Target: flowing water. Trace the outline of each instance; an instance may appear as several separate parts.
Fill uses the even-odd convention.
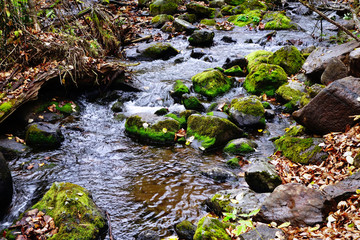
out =
[[[133,239],[140,232],[147,229],[155,230],[162,236],[172,235],[174,224],[186,219],[195,222],[206,212],[201,203],[217,191],[247,185],[243,179],[231,182],[219,183],[200,174],[201,169],[216,166],[226,167],[226,162],[230,157],[220,151],[206,154],[187,146],[179,145],[168,147],[157,147],[140,144],[127,137],[124,131],[124,120],[116,120],[111,109],[112,103],[88,102],[84,96],[78,100],[81,110],[78,121],[64,125],[62,131],[66,139],[58,150],[32,153],[13,161],[9,165],[12,171],[15,189],[11,212],[1,223],[0,228],[9,226],[14,219],[44,193],[44,190],[56,181],[66,181],[78,184],[90,190],[97,205],[109,212],[114,237],[119,240]],[[302,43],[299,48],[317,44],[309,35],[315,22],[303,21],[308,25],[302,27],[309,30],[299,32],[279,31],[273,41],[264,45],[244,43],[248,38],[255,42],[269,32],[265,31],[253,31],[237,28],[230,32],[215,31],[215,45],[205,49],[211,61],[191,58],[187,40],[182,36],[171,39],[170,43],[181,51],[179,55],[167,61],[159,60],[142,63],[138,66],[132,68],[134,84],[143,91],[134,94],[130,101],[125,102],[125,116],[140,112],[154,112],[161,107],[167,107],[172,111],[181,111],[184,107],[174,103],[168,93],[176,79],[182,79],[190,85],[192,76],[208,68],[222,66],[226,58],[233,58],[260,49],[275,51],[290,40],[295,40]],[[278,113],[274,120],[268,122],[266,131],[251,136],[259,145],[256,152],[247,157],[248,159],[263,156],[268,156],[275,150],[269,138],[283,134],[284,129],[292,123],[287,118]],[[239,86],[215,100],[228,99],[245,95],[245,91]],[[28,162],[52,164],[52,168],[37,170],[26,170]],[[221,38],[227,34],[238,42],[230,44],[223,42]]]

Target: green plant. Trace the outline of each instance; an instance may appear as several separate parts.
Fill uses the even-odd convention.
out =
[[[344,14],[343,19],[346,20],[351,20],[352,18],[352,13],[349,12],[349,13]]]
[[[246,232],[250,229],[254,229],[257,233],[261,239],[263,239],[261,235],[256,229],[252,221],[252,217],[256,215],[260,210],[260,209],[253,210],[252,212],[245,214],[237,214],[237,210],[235,209],[230,213],[224,213],[222,214],[226,217],[223,220],[223,222],[226,222],[230,220],[237,220],[235,219],[240,218],[237,222],[238,224],[234,230],[231,233],[237,236]]]

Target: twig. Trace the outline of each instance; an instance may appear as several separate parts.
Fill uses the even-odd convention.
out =
[[[132,40],[129,40],[125,41],[125,44],[128,44],[135,43],[148,40],[152,38],[152,35],[147,35],[147,36],[140,38]]]
[[[352,12],[353,19],[355,23],[355,25],[358,30],[360,30],[360,22],[358,18],[357,17],[357,13],[354,9],[350,8],[351,14]]]
[[[308,1],[304,0],[299,0],[301,4],[302,4],[306,7],[320,15],[323,18],[327,21],[331,23],[336,26],[342,30],[347,34],[352,37],[358,42],[360,42],[360,38],[359,38],[347,29],[342,25],[336,22],[329,18],[324,14],[320,11],[314,6],[310,4],[309,3]]]
[[[106,216],[108,221],[109,229],[109,239],[111,240],[115,240],[112,234],[111,222],[109,213],[106,211],[104,212],[106,212]]]

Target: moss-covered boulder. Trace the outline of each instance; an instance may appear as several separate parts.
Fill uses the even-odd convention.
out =
[[[161,28],[166,22],[170,22],[174,21],[174,17],[170,15],[165,14],[161,14],[159,15],[158,15],[152,18],[151,22],[153,26],[157,28]]]
[[[272,55],[268,58],[268,62],[269,64],[273,64],[281,66],[288,75],[293,75],[297,73],[301,68],[305,61],[304,57],[302,55],[298,49],[294,46],[286,46],[278,50]]]
[[[41,200],[32,207],[32,209],[37,209],[45,213],[54,219],[55,225],[59,228],[58,233],[50,239],[98,239],[107,229],[107,221],[103,211],[98,208],[93,201],[89,192],[84,188],[76,184],[60,182],[55,182],[45,194]]]
[[[197,228],[193,239],[196,240],[231,240],[231,237],[227,234],[225,230],[230,225],[220,221],[219,219],[206,216],[205,215],[198,223]]]
[[[194,91],[208,97],[212,98],[229,91],[233,84],[232,79],[226,77],[223,73],[216,69],[210,69],[200,73],[199,73],[192,77],[193,87],[194,87]]]
[[[180,123],[172,118],[164,116],[165,117],[148,114],[140,114],[131,116],[126,120],[125,125],[125,130],[128,135],[140,141],[141,142],[145,142],[150,144],[161,145],[170,145],[174,144],[175,133],[180,130]]]
[[[303,83],[297,82],[293,82],[293,81],[279,87],[276,91],[276,96],[279,102],[285,103],[284,105],[286,112],[292,112],[296,110],[300,107],[301,100],[302,98],[305,94],[305,86]]]
[[[190,45],[194,46],[203,47],[208,47],[212,45],[215,34],[213,31],[211,31],[203,29],[204,30],[197,30],[192,33],[188,39]]]
[[[318,164],[327,159],[328,154],[323,151],[322,147],[319,146],[320,143],[323,143],[323,139],[319,138],[305,137],[293,137],[288,135],[290,134],[285,134],[285,135],[276,140],[275,143],[277,150],[282,152],[282,155],[286,157],[290,160],[297,163],[306,164]]]
[[[228,19],[228,21],[233,23],[237,26],[242,27],[249,25],[249,24],[258,25],[261,19],[261,11],[259,10],[253,10],[246,13],[237,15],[230,16]]]
[[[178,3],[174,0],[154,0],[150,5],[150,13],[153,17],[154,16],[162,14],[167,14],[171,15],[177,12]]]
[[[187,120],[190,115],[196,113],[196,111],[192,110],[187,110],[180,113],[181,114],[169,113],[164,116],[170,118],[171,118],[177,121],[180,125],[180,130],[181,128],[186,129],[187,127]]]
[[[247,73],[246,68],[244,69],[237,65],[235,66],[234,66],[228,69],[224,70],[224,74],[229,76],[244,77],[248,74]]]
[[[265,110],[261,102],[258,98],[254,96],[249,97],[245,97],[236,99],[233,99],[231,103],[231,107],[229,111],[231,117],[238,126],[243,127],[249,127],[253,126],[258,127],[265,127]]]
[[[122,101],[117,101],[112,105],[111,110],[114,112],[122,112],[124,108],[124,105]]]
[[[216,20],[214,19],[202,19],[200,22],[200,24],[211,26],[215,26],[216,24]]]
[[[186,94],[190,93],[189,88],[184,84],[182,80],[176,80],[173,86],[173,88],[171,92],[170,93],[171,97],[173,97],[176,102],[180,102],[181,99],[184,94]]]
[[[180,239],[189,240],[193,240],[194,234],[195,236],[196,226],[189,221],[185,220],[181,222],[180,223],[175,225],[175,230]]]
[[[185,108],[185,109],[189,110],[193,110],[201,112],[203,112],[205,111],[205,107],[203,105],[199,100],[197,97],[189,95],[190,94],[184,94],[183,97],[182,102]]]
[[[180,15],[176,18],[184,20],[190,23],[195,23],[197,20],[197,18],[195,14],[185,13]]]
[[[232,158],[228,160],[227,161],[226,163],[228,167],[233,168],[238,168],[241,166],[239,165],[240,159],[237,157],[233,157],[235,158]]]
[[[296,24],[292,23],[291,19],[288,17],[282,12],[269,12],[271,13],[266,13],[263,17],[263,23],[265,23],[264,29],[267,30],[280,30],[295,29],[296,31],[297,27]]]
[[[228,153],[235,154],[245,154],[247,153],[254,152],[257,145],[256,143],[248,139],[244,138],[238,138],[240,139],[235,139],[230,141],[224,148],[223,151]]]
[[[244,83],[244,87],[249,93],[254,94],[266,94],[269,96],[274,96],[276,91],[279,87],[287,82],[287,74],[280,66],[276,65],[262,63],[254,67],[251,71],[247,76]]]
[[[177,55],[180,52],[172,46],[172,45],[168,43],[164,43],[160,42],[161,43],[154,43],[148,44],[141,46],[137,49],[137,51],[143,58],[148,59],[163,59],[165,60]]]
[[[223,190],[218,192],[211,197],[206,199],[205,203],[211,212],[213,212],[219,216],[221,216],[225,213],[232,213],[235,209],[238,214],[247,214],[257,209],[259,209],[262,203],[266,197],[270,195],[269,193],[256,193],[252,190],[246,187],[241,187],[241,188],[229,190]]]
[[[257,161],[253,163],[246,169],[245,174],[245,180],[251,189],[255,191],[260,193],[265,192],[271,192],[279,185],[281,185],[282,181],[280,177],[276,172],[274,165],[270,164],[267,160],[268,159],[262,159],[261,161]]]
[[[191,14],[195,14],[198,19],[207,18],[214,18],[216,13],[216,9],[214,8],[210,8],[194,2],[190,2],[190,3],[186,5],[187,11]]]
[[[187,139],[194,138],[194,146],[205,150],[208,149],[218,148],[223,146],[229,141],[233,139],[241,137],[243,135],[243,131],[230,121],[229,120],[213,116],[203,116],[196,114],[192,114],[188,119]]]
[[[188,34],[192,34],[195,30],[198,30],[198,28],[194,26],[189,22],[188,21],[177,18],[176,17],[173,23],[173,26],[176,32],[184,32]]]
[[[268,59],[273,53],[269,51],[263,50],[258,50],[249,54],[244,57],[248,60],[248,64],[247,67],[249,72],[256,66],[262,63],[268,63]]]
[[[169,112],[170,111],[166,108],[161,108],[157,110],[153,113],[158,116],[162,116],[168,114]]]
[[[62,141],[63,141],[63,136],[58,125],[56,125],[48,123],[33,123],[28,126],[26,132],[25,140],[27,144],[31,147],[39,149],[51,149],[56,148],[60,146]]]

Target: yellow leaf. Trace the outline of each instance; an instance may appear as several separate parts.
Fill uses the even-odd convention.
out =
[[[163,133],[167,133],[167,129],[165,128],[163,128],[162,131]]]
[[[40,163],[38,164],[40,168],[41,167],[45,165],[45,163]]]
[[[279,228],[285,228],[291,225],[291,223],[289,222],[286,222],[282,223],[282,224],[277,227]]]

